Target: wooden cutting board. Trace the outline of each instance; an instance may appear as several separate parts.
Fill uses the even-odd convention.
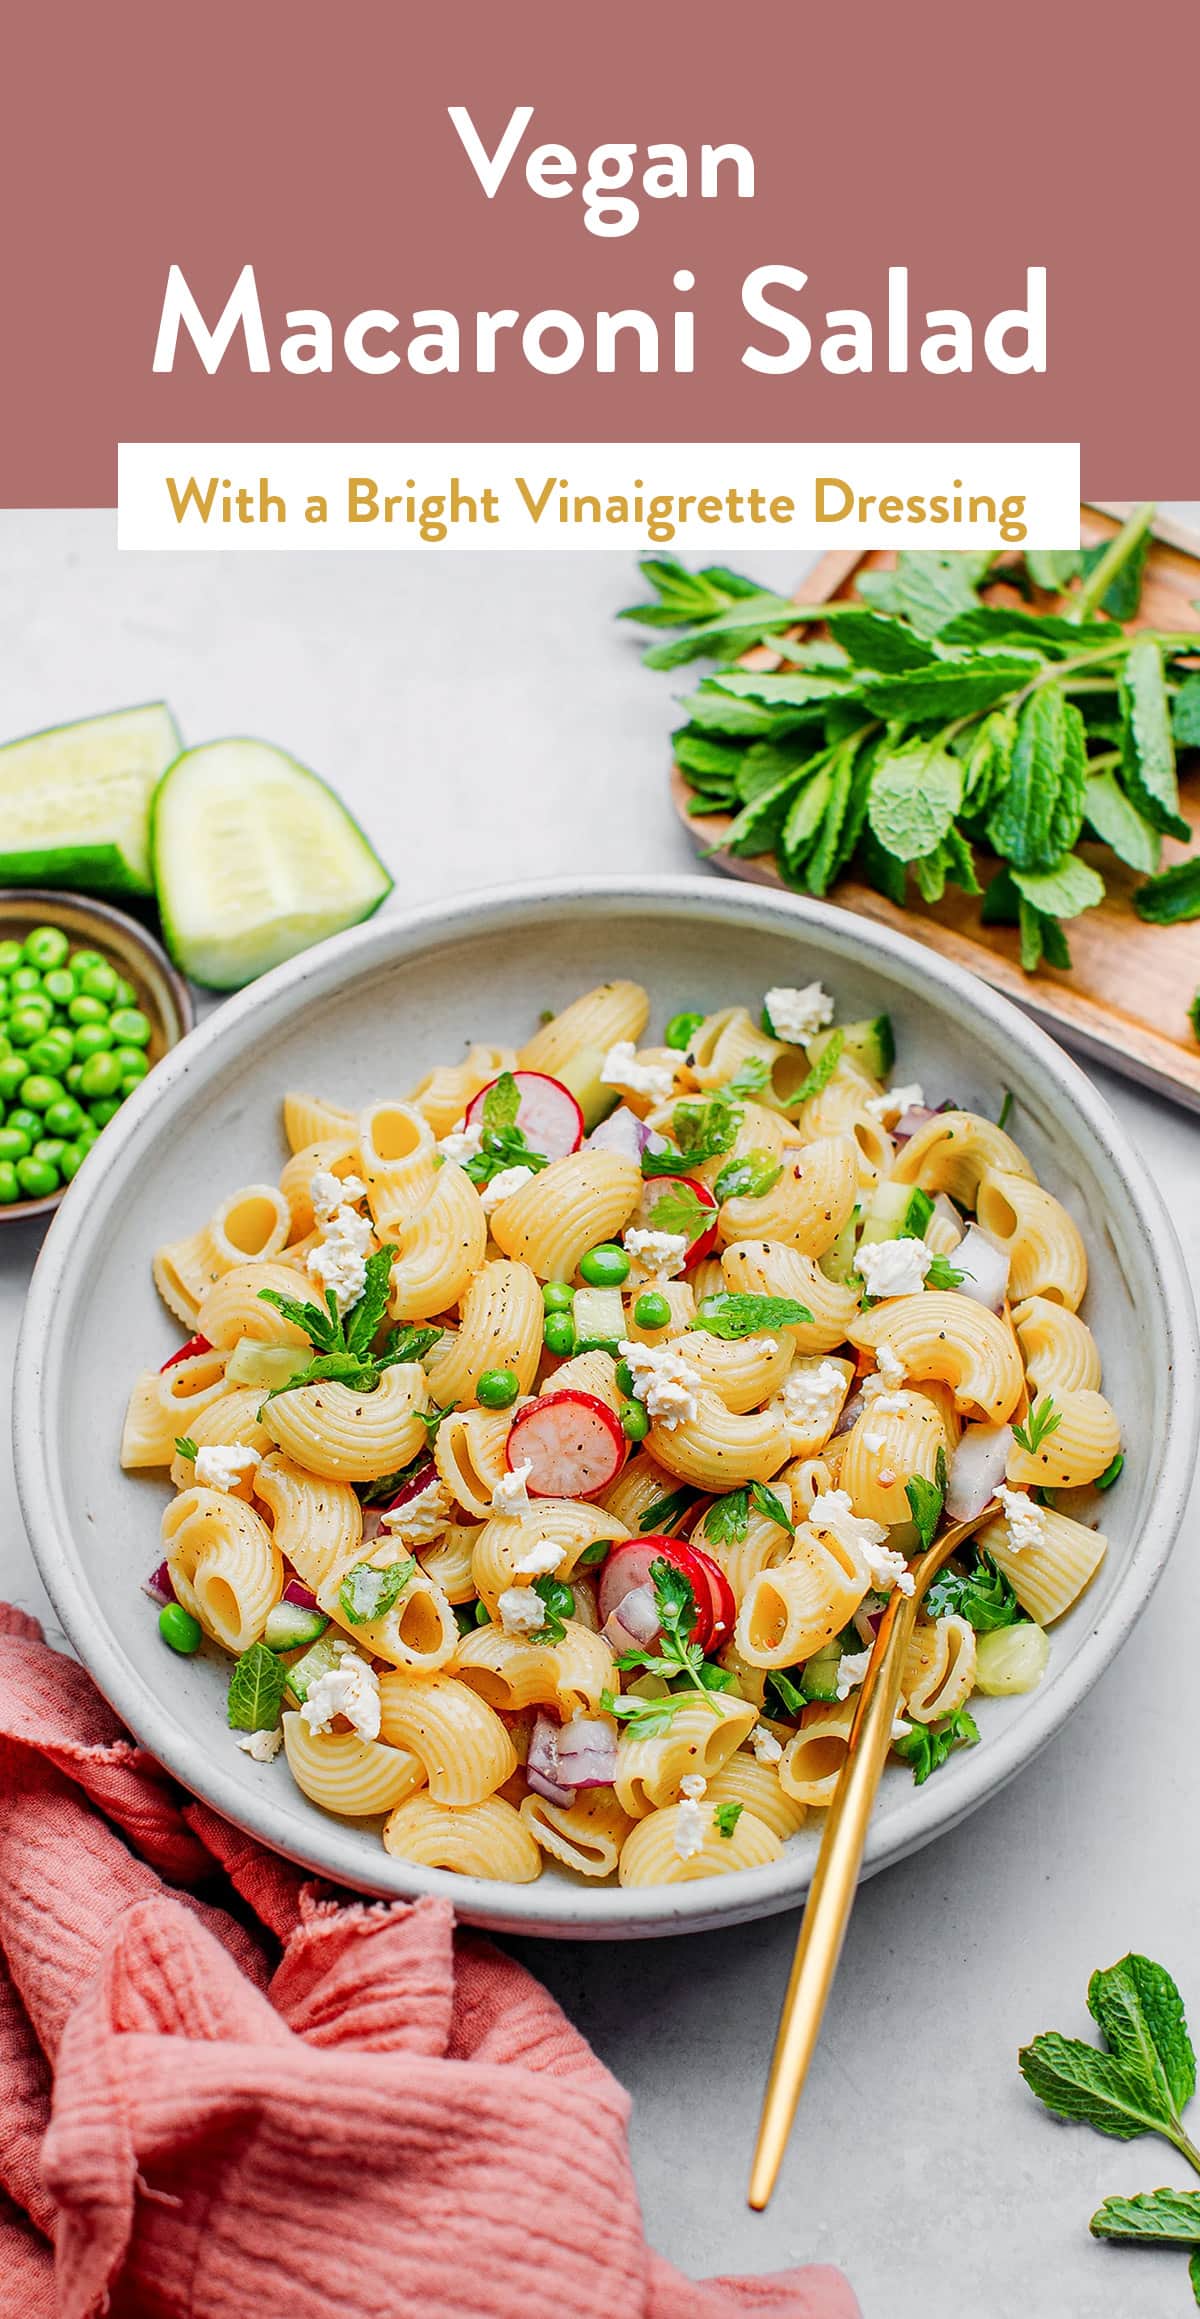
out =
[[[1042,966],[1032,977],[1021,970],[1017,929],[980,924],[978,900],[950,887],[935,909],[914,896],[912,907],[900,910],[874,889],[850,879],[839,881],[829,901],[907,935],[978,975],[1023,1007],[1064,1043],[1200,1113],[1200,1049],[1187,1012],[1200,984],[1200,921],[1167,928],[1142,924],[1130,900],[1141,875],[1120,863],[1105,847],[1083,843],[1078,850],[1100,870],[1108,888],[1104,903],[1071,922],[1068,931],[1074,965],[1069,973]],[[1195,628],[1200,655],[1200,540],[1165,520],[1158,522],[1145,573],[1138,624],[1176,631]],[[722,849],[728,816],[692,817],[687,809],[692,794],[677,766],[671,781],[676,807],[696,845],[731,877],[780,888],[785,886],[770,855],[741,859]],[[896,561],[892,553],[843,550],[825,556],[796,590],[796,602],[810,604],[851,598],[859,572],[886,568]],[[1109,537],[1129,510],[1124,504],[1081,509],[1081,539],[1086,546]],[[1184,778],[1182,811],[1200,840],[1200,774]],[[778,666],[778,654],[762,646],[746,656],[746,665],[760,669]],[[1183,857],[1189,848],[1166,839],[1162,867]],[[981,882],[986,883],[992,863],[980,855]],[[811,638],[817,631],[807,622],[802,633]]]

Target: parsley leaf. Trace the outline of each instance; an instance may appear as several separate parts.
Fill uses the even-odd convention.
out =
[[[714,1195],[719,1204],[734,1197],[763,1197],[776,1185],[782,1173],[782,1163],[766,1152],[756,1149],[729,1161],[719,1174],[714,1185]]]
[[[546,1614],[543,1626],[534,1632],[531,1639],[536,1642],[546,1644],[562,1641],[566,1631],[564,1621],[574,1616],[576,1598],[570,1585],[551,1576],[542,1575],[533,1582],[533,1590],[542,1603]]]
[[[960,1707],[936,1725],[915,1724],[907,1735],[893,1742],[894,1751],[911,1765],[915,1784],[920,1785],[948,1760],[956,1745],[977,1743],[980,1735],[974,1719],[965,1707]]]
[[[639,1534],[665,1533],[671,1531],[693,1504],[695,1493],[690,1487],[685,1486],[647,1506],[638,1521]]]
[[[935,1254],[926,1274],[926,1287],[935,1290],[952,1290],[960,1284],[965,1276],[962,1270],[955,1268],[945,1254]]]
[[[752,1096],[765,1088],[771,1077],[772,1059],[763,1056],[751,1055],[745,1058],[727,1084],[727,1092],[732,1095]]]
[[[750,1484],[750,1497],[756,1512],[784,1529],[790,1538],[795,1537],[795,1526],[782,1500],[771,1490],[759,1482]]]
[[[1112,1967],[1093,1974],[1086,2001],[1105,2041],[1102,2048],[1052,2032],[1040,2035],[1018,2054],[1018,2068],[1035,2095],[1054,2113],[1125,2141],[1149,2132],[1159,2133],[1200,2171],[1200,2157],[1183,2130],[1180,2113],[1195,2091],[1196,2067],[1179,1992],[1169,1973],[1146,1957],[1131,1953]]]
[[[1029,1455],[1035,1454],[1044,1440],[1057,1430],[1062,1421],[1062,1412],[1058,1410],[1051,1395],[1047,1394],[1032,1403],[1024,1425],[1013,1426],[1013,1439]]]
[[[815,1065],[811,1068],[803,1082],[788,1099],[786,1107],[789,1111],[820,1094],[832,1078],[842,1057],[844,1045],[844,1032],[839,1027],[832,1032]]]
[[[710,1542],[729,1545],[740,1543],[747,1534],[749,1515],[749,1488],[742,1486],[717,1499],[704,1518],[704,1535]]]
[[[227,1719],[230,1728],[247,1731],[272,1730],[278,1725],[288,1672],[276,1655],[261,1642],[256,1642],[238,1658],[231,1673],[227,1703]]]
[[[701,1301],[692,1325],[727,1341],[737,1341],[757,1333],[811,1322],[813,1317],[809,1309],[794,1299],[737,1292],[719,1292]]]
[[[633,1737],[654,1737],[669,1730],[674,1716],[687,1701],[687,1693],[677,1693],[651,1699],[629,1694],[619,1696],[608,1690],[602,1690],[600,1700],[602,1709],[626,1725]]]
[[[906,1495],[913,1519],[917,1529],[922,1550],[927,1550],[934,1541],[944,1502],[944,1491],[918,1473],[912,1476],[906,1484]]]
[[[743,1113],[739,1105],[731,1101],[726,1090],[718,1090],[703,1103],[683,1102],[676,1105],[672,1115],[672,1131],[680,1155],[690,1164],[695,1165],[729,1151],[742,1124]]]
[[[744,1807],[741,1802],[732,1800],[719,1803],[714,1809],[714,1822],[722,1838],[731,1839]]]
[[[427,1450],[422,1450],[404,1467],[366,1483],[355,1485],[362,1505],[388,1504],[404,1485],[415,1478],[418,1472],[428,1468],[432,1479],[432,1466]]]
[[[655,1231],[683,1236],[690,1245],[708,1226],[712,1212],[701,1200],[693,1185],[683,1176],[671,1188],[662,1191],[648,1210],[648,1225]]]
[[[693,1589],[686,1574],[661,1555],[652,1561],[649,1573],[660,1623],[655,1652],[635,1647],[620,1654],[615,1662],[622,1671],[638,1668],[669,1678],[682,1677],[690,1687],[691,1695],[702,1697],[715,1715],[721,1712],[710,1696],[713,1690],[728,1687],[719,1680],[725,1670],[709,1670],[700,1645],[690,1639],[698,1619]]]
[[[945,1615],[960,1615],[977,1633],[986,1633],[1027,1621],[1028,1615],[1021,1607],[1010,1581],[985,1550],[980,1549],[975,1569],[963,1574],[948,1565],[932,1583],[925,1596],[924,1607],[934,1621]]]
[[[365,1561],[354,1564],[343,1578],[339,1591],[339,1601],[343,1613],[351,1625],[366,1624],[386,1616],[393,1607],[416,1570],[416,1557],[411,1555],[382,1568]]]
[[[189,1437],[181,1436],[175,1438],[175,1451],[184,1459],[194,1462],[198,1454],[198,1445]]]
[[[808,1703],[802,1691],[793,1683],[788,1675],[780,1670],[769,1670],[765,1678],[767,1687],[774,1690],[785,1712],[789,1715],[799,1717]]]

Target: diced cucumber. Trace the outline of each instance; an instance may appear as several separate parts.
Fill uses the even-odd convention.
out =
[[[843,1042],[842,1052],[874,1078],[884,1081],[891,1071],[895,1057],[895,1041],[890,1017],[886,1013],[834,1027],[840,1031]],[[805,1046],[809,1064],[815,1065],[835,1034],[832,1028],[818,1034]]]
[[[308,1365],[311,1355],[307,1349],[263,1343],[246,1337],[239,1340],[227,1364],[225,1374],[227,1383],[260,1388],[266,1393],[286,1385]]]
[[[271,1607],[265,1624],[264,1638],[267,1648],[274,1652],[282,1653],[312,1645],[323,1635],[330,1622],[325,1613],[283,1600]]]
[[[857,1205],[837,1238],[819,1260],[819,1269],[829,1279],[844,1285],[849,1280],[855,1269],[858,1221],[860,1212]]]
[[[621,1290],[614,1288],[596,1288],[583,1286],[576,1291],[572,1311],[576,1334],[576,1352],[599,1349],[615,1353],[619,1343],[627,1335]]]
[[[393,882],[353,819],[325,783],[280,749],[252,740],[234,739],[187,751],[170,767],[153,795],[152,860],[164,933],[174,960],[194,981],[218,989],[237,988],[303,949],[370,916],[390,890]]]
[[[304,1704],[312,1687],[337,1664],[339,1655],[329,1640],[323,1637],[313,1643],[301,1658],[287,1669],[287,1688],[300,1705]]]
[[[807,1700],[829,1702],[837,1700],[837,1675],[841,1654],[840,1645],[835,1643],[809,1659],[801,1671],[798,1686]]]
[[[871,1195],[860,1235],[860,1244],[870,1244],[901,1238],[922,1238],[933,1213],[933,1201],[920,1187],[883,1181]]]
[[[151,800],[158,780],[183,747],[179,732],[165,703],[156,702],[50,729],[0,747],[0,884],[41,885],[144,895],[153,891],[150,857]]]
[[[620,1102],[619,1090],[602,1084],[601,1078],[606,1050],[591,1045],[579,1048],[559,1069],[556,1075],[575,1097],[583,1113],[585,1129],[590,1133]]]

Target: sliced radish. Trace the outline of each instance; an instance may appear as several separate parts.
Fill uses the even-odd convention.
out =
[[[545,1393],[523,1407],[511,1427],[506,1444],[506,1462],[510,1471],[527,1460],[531,1468],[526,1483],[530,1494],[546,1497],[590,1498],[615,1480],[625,1461],[628,1444],[620,1422],[612,1410],[596,1396],[574,1390]]]
[[[197,1333],[192,1336],[173,1354],[161,1365],[160,1374],[165,1373],[177,1364],[213,1349],[209,1340],[203,1334]]]
[[[436,1464],[432,1457],[426,1459],[386,1502],[363,1507],[362,1536],[364,1543],[370,1543],[379,1537],[384,1527],[383,1516],[399,1508],[422,1494],[438,1477]]]
[[[656,1560],[667,1561],[687,1579],[693,1594],[695,1619],[689,1640],[699,1643],[706,1652],[712,1644],[725,1641],[732,1632],[736,1614],[734,1599],[723,1574],[707,1554],[677,1537],[658,1534],[618,1543],[609,1554],[602,1568],[598,1605],[608,1633],[608,1621],[615,1616],[624,1624],[628,1598],[646,1588],[652,1593],[651,1567]]]
[[[687,1186],[696,1196],[702,1209],[711,1216],[711,1222],[705,1223],[698,1219],[686,1253],[685,1270],[706,1258],[716,1243],[718,1207],[714,1194],[704,1182],[682,1169],[656,1175],[647,1180],[634,1222],[640,1229],[673,1230],[673,1222],[659,1219],[655,1212],[665,1192],[672,1187]]]
[[[709,1590],[710,1598],[711,1630],[706,1650],[711,1654],[722,1648],[732,1637],[736,1621],[737,1609],[735,1597],[725,1573],[712,1557],[694,1544],[691,1549],[697,1563],[701,1565]]]
[[[577,1151],[583,1141],[585,1124],[582,1111],[572,1092],[560,1081],[543,1073],[520,1070],[513,1074],[520,1098],[516,1121],[530,1148],[552,1160]],[[485,1101],[495,1081],[475,1095],[465,1114],[467,1127],[483,1127]]]

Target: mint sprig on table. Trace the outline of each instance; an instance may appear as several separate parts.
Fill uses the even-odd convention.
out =
[[[1200,857],[1157,878],[1162,836],[1191,840],[1179,807],[1175,749],[1200,747],[1200,677],[1186,666],[1200,655],[1200,633],[1126,632],[1120,623],[1136,614],[1153,510],[1145,506],[1102,548],[1000,562],[994,554],[902,552],[894,571],[862,576],[859,603],[792,607],[801,638],[784,640],[780,598],[719,567],[693,574],[666,558],[641,565],[656,598],[622,616],[684,633],[646,653],[649,666],[672,667],[707,654],[719,664],[683,703],[689,721],[674,735],[676,760],[693,793],[691,812],[734,816],[723,845],[736,856],[772,852],[785,884],[821,896],[850,869],[902,907],[916,894],[934,906],[950,884],[979,895],[983,921],[1017,926],[1023,967],[1071,965],[1064,925],[1104,898],[1104,878],[1076,849],[1092,838],[1149,879],[1135,899],[1143,917],[1164,922],[1200,915]],[[724,665],[763,641],[780,653],[782,666],[767,673]],[[1021,604],[985,603],[981,591],[1001,580],[1025,596]],[[1034,609],[1033,590],[1059,597],[1055,611]],[[829,633],[810,641],[809,629],[821,620]]]
[[[441,1337],[438,1329],[401,1325],[390,1330],[382,1346],[375,1350],[375,1340],[387,1311],[395,1250],[385,1245],[365,1260],[366,1283],[361,1296],[343,1317],[339,1312],[332,1292],[328,1292],[324,1308],[314,1302],[294,1299],[270,1289],[258,1293],[309,1338],[314,1357],[285,1384],[271,1389],[266,1401],[316,1381],[338,1381],[360,1391],[373,1391],[387,1366],[421,1361]]]
[[[1093,1973],[1086,2000],[1104,2041],[1100,2047],[1050,2031],[1037,2037],[1018,2054],[1018,2066],[1032,2092],[1056,2115],[1126,2141],[1149,2133],[1160,2135],[1200,2174],[1200,2153],[1183,2128],[1182,2114],[1196,2089],[1196,2065],[1180,1991],[1168,1972],[1150,1959],[1132,1952],[1113,1966]],[[1107,2198],[1090,2220],[1095,2237],[1193,2248],[1188,2274],[1196,2303],[1200,2305],[1200,2193],[1161,2189],[1132,2196]]]

